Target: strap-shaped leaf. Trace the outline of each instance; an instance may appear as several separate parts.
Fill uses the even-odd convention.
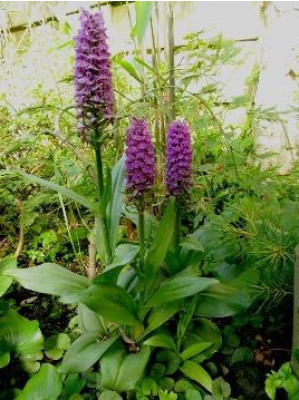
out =
[[[112,170],[112,182],[111,199],[109,203],[108,202],[107,213],[108,223],[109,227],[110,243],[112,251],[114,250],[116,245],[119,226],[119,222],[121,215],[123,211],[123,202],[125,187],[125,176],[124,163],[125,159],[123,155],[116,163]]]
[[[62,392],[62,383],[60,379],[56,368],[50,364],[43,364],[39,372],[31,378],[27,382],[23,390],[19,394],[16,398],[16,400],[57,400]]]
[[[10,269],[16,268],[16,259],[10,257],[0,261],[0,297],[5,293],[10,286],[12,282],[12,278],[6,275],[2,274],[2,273],[5,269],[12,268]]]
[[[87,288],[90,283],[87,278],[67,270],[67,269],[53,263],[46,263],[35,267],[27,268],[9,268],[4,270],[3,274],[14,279],[24,287],[29,290],[53,295],[62,296],[80,292]]]
[[[31,321],[21,316],[15,310],[9,310],[0,317],[0,356],[2,363],[2,367],[8,364],[10,360],[10,353],[13,352],[17,354],[20,358],[24,369],[31,371],[36,367],[39,368],[39,363],[36,361],[43,357],[41,351],[43,347],[43,337],[40,331],[38,321]],[[4,359],[6,359],[6,363],[3,364]]]
[[[212,278],[183,276],[173,279],[169,280],[163,283],[160,287],[149,300],[147,304],[148,307],[153,307],[158,306],[177,300],[188,297],[203,291],[210,286],[218,282],[218,281]]]
[[[79,373],[87,371],[90,367],[96,363],[100,358],[112,345],[116,340],[117,336],[104,341],[105,340],[99,340],[98,333],[92,332],[94,333],[87,333],[81,336],[76,340],[72,344],[67,351],[61,364],[59,368],[59,371],[67,373]]]
[[[139,352],[129,354],[121,344],[119,343],[109,349],[104,355],[101,360],[102,385],[107,389],[114,390],[120,393],[130,391],[134,389],[137,382],[143,377],[145,369],[148,363],[150,355],[150,347],[142,345]]]
[[[184,361],[189,359],[193,357],[207,349],[212,346],[213,343],[211,342],[200,342],[191,345],[184,350],[180,355],[180,356]]]
[[[173,338],[167,333],[161,333],[154,335],[147,339],[143,344],[145,345],[157,347],[167,348],[173,350],[177,349],[176,348]]]
[[[139,246],[128,243],[124,243],[117,246],[115,250],[115,254],[111,264],[108,265],[101,274],[100,273],[94,281],[94,283],[105,283],[103,282],[112,283],[116,283],[118,276],[121,271],[123,266],[133,261],[139,250]]]
[[[177,301],[171,302],[160,307],[158,307],[152,310],[149,315],[147,319],[147,327],[145,333],[146,334],[148,334],[162,325],[167,321],[180,309],[182,303],[182,299]]]
[[[154,240],[146,255],[145,262],[145,266],[147,285],[149,286],[152,282],[156,275],[157,271],[162,264],[168,250],[170,244],[172,240],[174,228],[174,202],[172,198],[167,207],[156,231]]]
[[[104,390],[99,396],[98,399],[101,400],[122,400],[122,397],[115,391],[108,390]]]
[[[149,1],[145,2],[141,1],[137,1],[135,2],[136,24],[131,33],[131,37],[137,36],[138,43],[141,44],[143,41],[145,33],[149,23],[152,11],[153,3],[154,2]]]
[[[82,303],[95,312],[103,316],[106,320],[127,325],[137,326],[141,327],[142,325],[136,315],[136,304],[130,295],[122,288],[116,285],[105,283],[101,283],[97,284],[94,284],[84,291],[72,297],[72,301],[75,302]]]
[[[212,380],[210,376],[206,370],[194,361],[185,361],[181,368],[180,369],[184,374],[187,377],[197,382],[210,392],[212,391]]]
[[[30,182],[35,183],[48,189],[53,190],[62,195],[80,204],[88,209],[95,214],[99,214],[99,211],[95,204],[89,200],[73,191],[63,186],[61,186],[55,183],[45,179],[29,174],[19,169],[6,170],[5,173],[10,174],[20,174]]]
[[[137,81],[140,83],[144,83],[143,82],[138,73],[134,67],[132,63],[125,59],[118,57],[114,57],[114,60],[132,77]]]
[[[232,283],[219,283],[216,285],[210,287],[199,295],[195,314],[203,316],[219,318],[231,316],[241,312],[250,306],[250,299],[247,291],[243,284],[236,285],[233,281]]]

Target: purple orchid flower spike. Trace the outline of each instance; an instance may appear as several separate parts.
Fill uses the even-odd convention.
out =
[[[191,137],[188,125],[185,121],[176,120],[169,125],[167,140],[167,144],[166,155],[167,159],[166,168],[166,184],[168,191],[171,195],[176,196],[186,193],[192,185],[192,156]]]
[[[111,69],[110,54],[108,48],[106,30],[101,10],[93,14],[83,9],[80,18],[80,25],[76,39],[75,54],[75,69],[74,73],[75,87],[75,97],[77,105],[79,129],[84,137],[87,128],[93,128],[101,121],[108,121],[113,119],[114,115],[114,96]]]

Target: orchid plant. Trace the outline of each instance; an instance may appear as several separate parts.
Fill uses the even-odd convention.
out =
[[[204,302],[212,299],[208,291],[220,284],[216,279],[202,276],[198,264],[203,250],[196,235],[181,236],[180,211],[186,202],[192,183],[192,161],[191,134],[186,121],[176,120],[169,125],[167,140],[165,184],[168,194],[165,198],[163,215],[159,221],[148,213],[153,201],[156,172],[154,146],[147,120],[132,117],[127,133],[125,156],[116,165],[113,171],[105,170],[102,155],[102,147],[105,142],[105,129],[114,119],[114,100],[111,67],[105,27],[101,11],[94,13],[82,11],[79,32],[76,38],[75,79],[75,96],[77,105],[78,129],[81,136],[95,151],[98,195],[97,203],[93,203],[69,190],[23,173],[27,178],[58,192],[88,208],[95,216],[96,243],[101,265],[96,276],[82,276],[55,264],[43,264],[29,269],[17,268],[14,264],[6,263],[0,271],[5,280],[15,280],[27,289],[58,296],[62,303],[78,305],[78,321],[81,335],[71,344],[57,370],[63,374],[85,372],[100,360],[100,367],[103,388],[120,393],[133,390],[146,369],[153,349],[164,348],[172,352],[178,360],[177,369],[207,391],[212,393],[212,379],[200,364],[207,349],[215,351],[213,341],[187,338],[188,327],[193,317],[202,314]],[[137,211],[138,218],[131,217],[138,228],[138,243],[118,243],[117,233],[120,220],[125,210],[124,195]],[[179,313],[184,316],[177,323],[177,332],[173,338],[166,323]],[[197,295],[201,292],[205,294],[200,299]],[[214,329],[207,323],[205,329]]]

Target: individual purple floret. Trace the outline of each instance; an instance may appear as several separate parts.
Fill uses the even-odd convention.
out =
[[[171,195],[177,196],[186,192],[192,186],[192,156],[191,137],[188,125],[183,121],[176,120],[169,125],[167,140],[167,145],[166,154],[167,158],[166,169],[166,184],[168,191]]]
[[[126,159],[125,163],[126,177],[126,188],[132,197],[139,197],[143,195],[154,185],[156,173],[154,157],[154,150],[151,135],[147,123],[145,119],[138,119],[132,118],[130,125],[127,131],[126,144]]]
[[[80,25],[77,36],[75,39],[76,43],[75,52],[75,69],[74,73],[75,87],[75,95],[78,112],[79,129],[84,132],[85,128],[93,126],[101,120],[112,120],[114,113],[114,98],[111,69],[110,54],[108,48],[106,30],[103,17],[101,11],[94,13],[90,13],[83,9],[80,18]]]

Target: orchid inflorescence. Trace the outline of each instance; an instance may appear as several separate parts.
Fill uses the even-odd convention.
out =
[[[107,43],[107,35],[103,17],[101,11],[94,13],[83,10],[80,19],[80,27],[76,38],[75,81],[75,92],[79,129],[82,136],[90,141],[90,132],[96,131],[102,122],[114,120],[114,100],[110,56]],[[145,119],[132,118],[127,132],[126,145],[126,185],[127,191],[133,199],[141,199],[154,186],[156,175],[156,169],[154,155],[154,149],[149,128]],[[192,160],[191,137],[187,123],[177,119],[169,125],[166,149],[166,165],[165,182],[169,194],[177,197],[186,193],[192,184]]]
[[[112,120],[114,116],[114,98],[110,58],[110,54],[107,43],[107,35],[103,17],[101,11],[93,14],[83,9],[80,18],[80,25],[77,37],[75,39],[76,43],[75,52],[75,69],[74,73],[75,89],[75,97],[77,106],[78,126],[81,134],[83,138],[88,139],[89,131],[96,129],[99,123]]]

